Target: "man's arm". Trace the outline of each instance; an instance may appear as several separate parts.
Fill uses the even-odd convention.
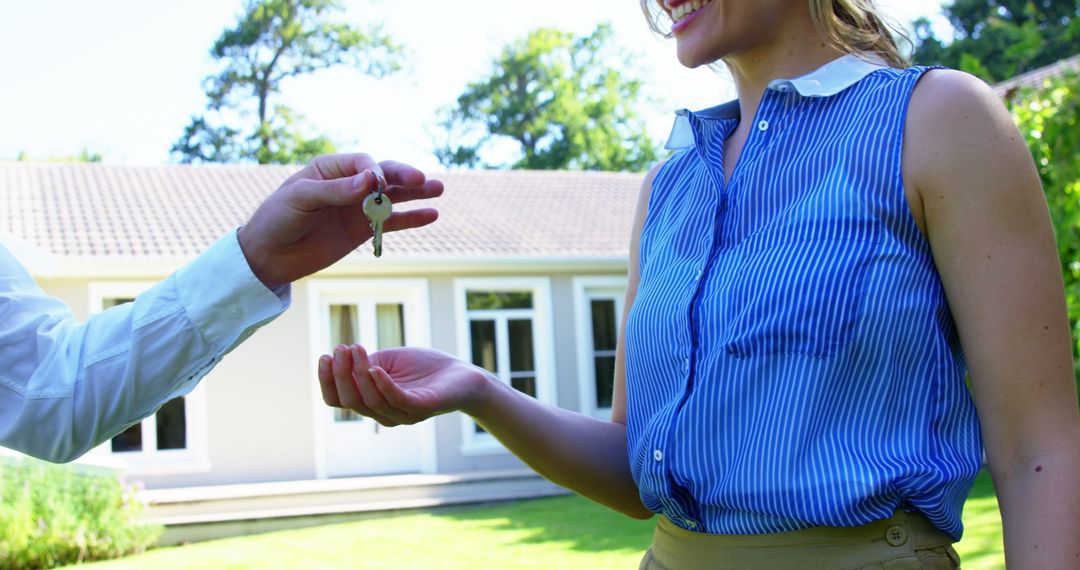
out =
[[[229,351],[288,307],[290,282],[332,264],[372,236],[370,228],[360,209],[363,198],[375,188],[378,164],[363,154],[321,156],[288,180],[258,208],[250,221],[239,231],[230,232],[199,257],[130,303],[109,309],[79,324],[64,303],[46,294],[8,252],[0,247],[0,445],[52,461],[70,461],[156,411],[163,403],[188,392]],[[387,193],[395,203],[441,195],[442,185],[407,165],[384,161],[381,166],[389,186]],[[434,221],[438,214],[430,208],[397,213],[384,224],[386,231],[418,227]]]

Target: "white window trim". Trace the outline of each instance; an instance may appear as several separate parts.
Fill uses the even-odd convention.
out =
[[[557,387],[554,375],[554,332],[552,324],[552,304],[550,279],[546,277],[506,277],[502,278],[459,278],[454,280],[455,317],[458,357],[471,363],[471,342],[468,312],[466,304],[466,293],[473,290],[492,291],[530,291],[533,296],[532,316],[537,394],[537,400],[553,405],[557,405]],[[462,442],[460,452],[465,456],[478,456],[510,453],[493,435],[475,432],[475,422],[466,414],[459,414],[461,418]]]
[[[416,347],[431,347],[429,288],[427,279],[312,279],[307,281],[309,325],[309,335],[311,362],[316,362],[330,344],[330,305],[374,302],[401,303],[403,307],[403,317],[405,332],[405,346]],[[324,403],[317,373],[312,376],[313,442],[315,473],[316,479],[325,479],[329,477],[327,462],[327,417],[332,410]],[[435,422],[429,420],[423,443],[422,473],[437,473],[437,451],[435,445]]]
[[[141,421],[144,450],[135,452],[112,452],[110,439],[90,452],[98,457],[115,459],[125,463],[125,474],[135,476],[163,476],[211,472],[212,466],[209,455],[207,398],[205,385],[201,382],[185,396],[185,441],[187,448],[180,450],[159,450],[151,448],[156,441],[156,419],[153,414]],[[158,281],[102,281],[88,283],[88,309],[91,314],[103,311],[105,299],[120,298],[134,298],[154,286]]]
[[[590,300],[599,297],[608,298],[609,291],[615,299],[616,335],[621,330],[625,301],[627,279],[623,277],[588,276],[573,278],[574,311],[575,323],[580,405],[580,412],[598,419],[609,420],[611,416],[611,408],[597,408],[596,403],[596,387],[593,357]],[[601,291],[606,294],[600,295]]]

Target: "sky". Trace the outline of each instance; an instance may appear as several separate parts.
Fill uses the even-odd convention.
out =
[[[101,154],[106,164],[151,165],[172,162],[169,151],[193,115],[206,111],[202,80],[218,69],[208,50],[223,30],[234,25],[241,13],[243,0],[0,0],[0,160],[14,160],[21,152],[33,160],[75,155],[84,150]],[[432,152],[438,136],[437,112],[454,102],[469,82],[484,79],[503,47],[538,27],[554,27],[578,34],[590,33],[600,21],[612,24],[616,43],[639,63],[634,71],[645,83],[650,102],[642,110],[650,135],[659,140],[667,136],[674,110],[704,108],[734,97],[730,79],[707,68],[687,70],[676,61],[674,41],[656,38],[649,30],[635,0],[547,0],[538,3],[513,0],[343,0],[347,8],[342,18],[362,27],[375,23],[409,51],[407,72],[377,80],[350,69],[336,68],[284,83],[281,101],[303,115],[313,131],[329,136],[341,151],[363,151],[381,159],[394,159],[433,171],[442,170]],[[878,6],[903,26],[921,16],[929,17],[940,35],[949,33],[937,0],[878,0]]]

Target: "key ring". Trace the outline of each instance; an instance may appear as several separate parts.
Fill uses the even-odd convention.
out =
[[[386,178],[380,166],[377,163],[371,170],[376,177],[377,182],[376,187],[376,194],[375,201],[377,204],[381,204],[383,199],[384,191],[387,185]]]

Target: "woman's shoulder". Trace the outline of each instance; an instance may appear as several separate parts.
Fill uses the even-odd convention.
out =
[[[936,68],[927,70],[920,77],[912,93],[907,114],[907,125],[905,138],[923,143],[936,142],[940,149],[944,150],[950,145],[985,141],[987,137],[1011,136],[1017,132],[1004,104],[989,85],[973,75],[957,70]]]
[[[993,180],[1011,180],[1012,173],[1030,170],[1031,158],[1023,138],[1005,105],[988,84],[967,73],[946,69],[935,69],[927,72],[915,88],[910,101],[904,133],[905,172],[928,206],[936,201],[926,197],[952,197],[966,200],[987,199]]]

